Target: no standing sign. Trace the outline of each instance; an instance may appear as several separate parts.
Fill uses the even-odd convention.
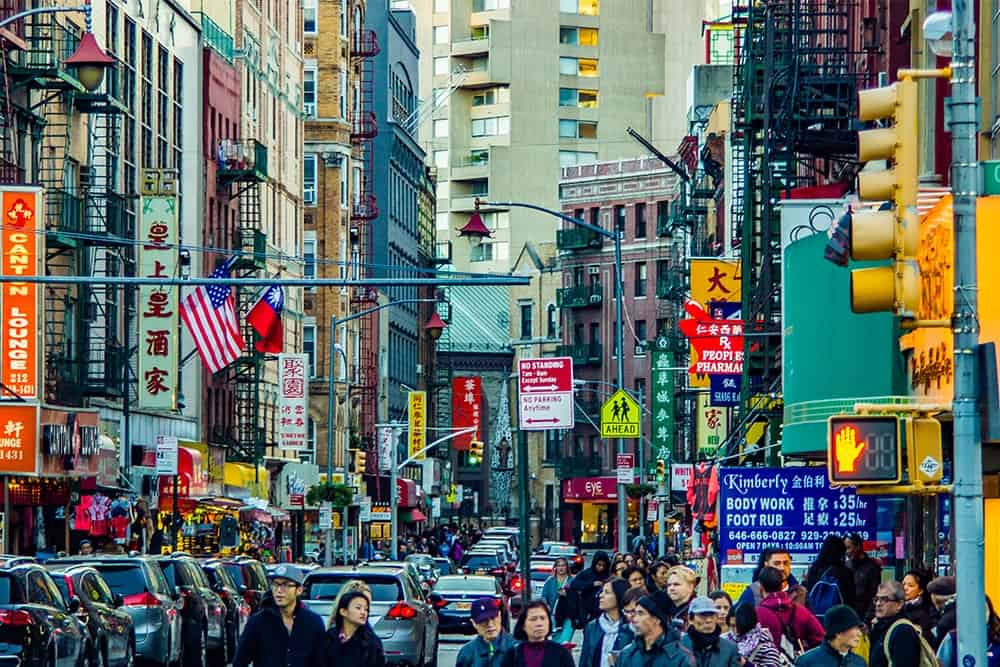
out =
[[[572,359],[567,357],[520,359],[518,367],[519,411],[519,425],[522,430],[572,429],[574,425],[573,374]]]

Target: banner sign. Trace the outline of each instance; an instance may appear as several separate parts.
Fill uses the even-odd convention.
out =
[[[714,457],[719,447],[726,439],[728,432],[730,409],[711,405],[708,396],[700,393],[697,397],[697,447],[699,457]]]
[[[651,437],[654,459],[670,460],[674,446],[675,425],[674,406],[675,382],[673,367],[674,363],[674,353],[669,349],[670,341],[666,336],[659,336],[654,343],[654,347],[651,353],[651,381],[652,385],[650,409],[652,422]]]
[[[140,408],[167,410],[176,410],[178,371],[179,288],[143,284],[139,290],[138,403]],[[142,195],[141,200],[138,258],[138,277],[165,279],[178,277],[179,252],[179,227],[176,196]]]
[[[3,284],[0,305],[3,327],[0,337],[0,381],[5,386],[1,396],[6,399],[14,398],[11,392],[21,399],[30,401],[39,398],[39,352],[41,325],[39,302],[40,292],[36,284],[11,282]],[[0,191],[2,195],[3,232],[0,236],[0,251],[2,255],[2,275],[7,276],[39,276],[41,231],[38,217],[42,212],[41,190],[34,188],[19,188],[5,185]],[[35,460],[29,462],[34,473]]]
[[[781,546],[787,549],[795,563],[811,563],[818,554],[824,540],[830,533],[841,534],[857,531],[866,542],[876,538],[876,499],[872,496],[858,496],[853,489],[844,488],[830,489],[826,468],[721,468],[719,472],[719,545],[724,563],[756,564],[760,553],[769,546]]]
[[[688,371],[693,374],[716,375],[741,375],[743,371],[743,325],[741,320],[721,319],[713,319],[699,304],[689,300],[685,305],[685,310],[692,318],[679,321],[678,325],[682,333],[689,338],[697,356]]]
[[[278,447],[284,450],[302,450],[308,448],[308,380],[307,376],[309,360],[307,353],[279,353],[278,358],[279,377],[278,418]]]
[[[409,457],[419,462],[426,458],[426,454],[422,451],[426,446],[426,391],[411,391],[408,395],[408,427]]]
[[[482,379],[477,376],[453,377],[452,390],[452,428],[459,429],[474,427],[479,428],[481,423],[482,385]],[[474,433],[469,433],[457,436],[452,441],[454,451],[469,451],[472,440],[482,440],[482,433],[478,430]]]
[[[38,470],[38,455],[37,457],[39,410],[38,406],[18,403],[14,404],[5,403],[0,406],[0,473],[21,473],[36,474]]]

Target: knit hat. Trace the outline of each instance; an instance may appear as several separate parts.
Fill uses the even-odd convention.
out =
[[[941,576],[933,579],[927,587],[927,592],[934,595],[945,597],[956,595],[956,581],[954,576]]]
[[[851,628],[862,626],[863,622],[854,609],[846,605],[837,605],[828,609],[823,617],[823,624],[828,638],[831,638]]]
[[[661,623],[664,632],[668,632],[672,626],[670,616],[649,596],[644,596],[638,600],[637,605],[643,608],[651,615],[657,618]]]

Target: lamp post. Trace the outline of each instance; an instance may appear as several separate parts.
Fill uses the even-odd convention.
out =
[[[560,212],[529,203],[508,201],[502,202],[492,202],[475,199],[475,211],[467,224],[458,230],[460,235],[480,240],[484,237],[491,236],[492,232],[484,224],[478,212],[480,205],[505,208],[524,208],[545,213],[614,241],[615,346],[616,350],[616,372],[617,388],[624,389],[623,355],[623,313],[621,235],[621,230],[609,231]],[[623,553],[628,550],[627,500],[625,496],[625,485],[621,483],[617,484],[618,503],[618,551]],[[618,438],[616,449],[618,454],[625,454],[625,440]],[[522,479],[522,484],[527,484],[526,479]]]
[[[391,301],[338,319],[334,313],[330,318],[329,342],[327,462],[326,468],[327,484],[333,484],[334,434],[336,429],[335,372],[335,357],[338,352],[342,355],[345,372],[345,382],[346,390],[345,405],[349,415],[351,386],[346,353],[343,347],[336,343],[336,330],[340,325],[395,305],[413,303],[436,303],[437,299],[422,299],[413,298]],[[326,545],[325,566],[332,566],[332,529],[326,525]],[[432,321],[437,315],[436,311],[425,327],[432,339],[439,338],[441,329]],[[345,437],[342,471],[344,482],[346,484],[349,472],[347,451],[350,445]],[[346,560],[347,538],[347,511],[345,507],[344,518],[344,555]],[[445,324],[438,319],[442,329]],[[349,424],[349,419],[345,421]]]

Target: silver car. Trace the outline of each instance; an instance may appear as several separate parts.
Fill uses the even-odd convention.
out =
[[[389,566],[363,565],[359,567],[319,568],[310,572],[305,579],[303,596],[305,605],[327,621],[332,615],[336,598],[344,584],[351,580],[361,580],[372,590],[372,601],[368,622],[382,642],[388,663],[413,667],[423,667],[436,664],[438,649],[439,619],[436,611],[425,597],[418,582],[408,567],[394,564]]]

